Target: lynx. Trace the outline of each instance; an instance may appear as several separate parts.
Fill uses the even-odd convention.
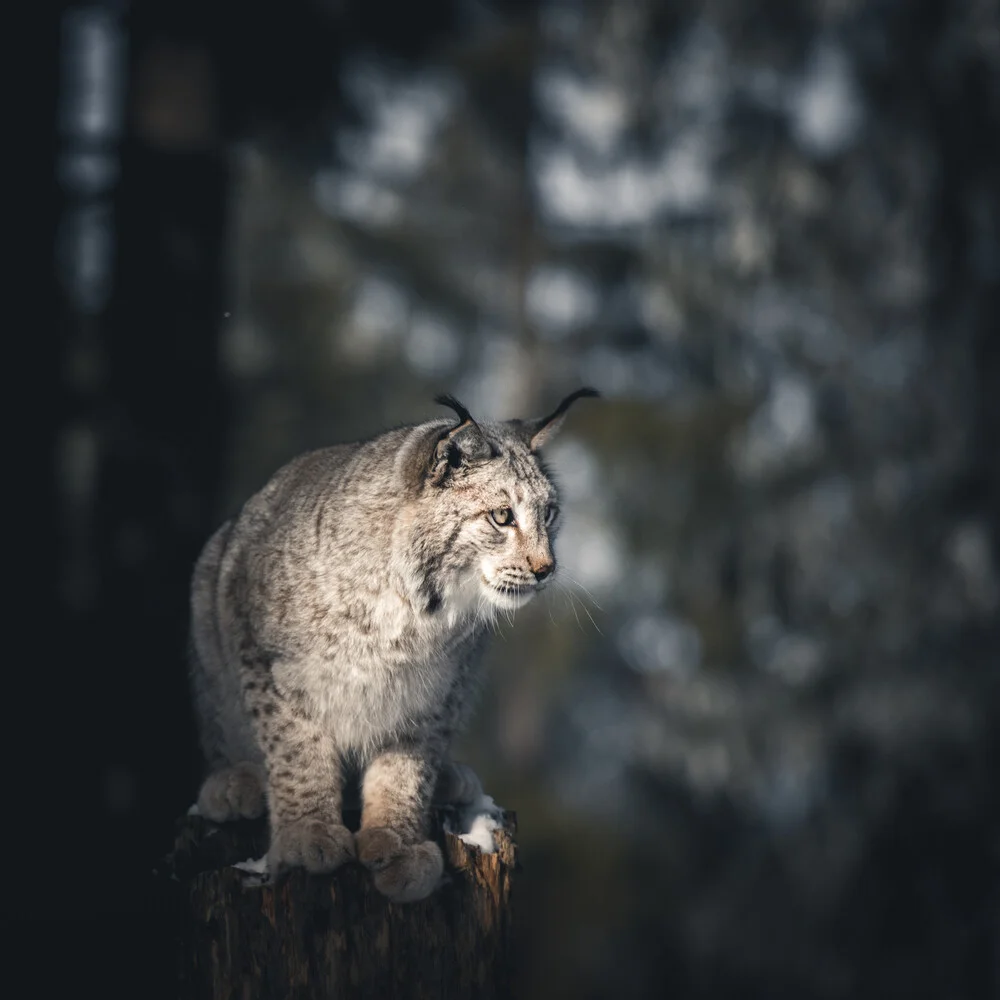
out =
[[[556,566],[552,545],[559,523],[558,493],[539,453],[576,399],[598,393],[581,388],[543,419],[479,422],[452,396],[437,397],[458,416],[388,431],[372,440],[311,451],[286,465],[209,539],[195,566],[192,587],[192,681],[208,775],[197,798],[200,813],[217,823],[269,814],[268,866],[273,874],[294,866],[325,873],[354,858],[370,870],[379,891],[395,902],[418,900],[432,892],[443,876],[442,850],[428,838],[431,800],[467,801],[479,786],[472,772],[449,759],[451,738],[467,721],[477,682],[479,654],[491,615],[523,605],[550,582]],[[353,779],[361,790],[361,828],[352,835],[341,817],[345,784]]]

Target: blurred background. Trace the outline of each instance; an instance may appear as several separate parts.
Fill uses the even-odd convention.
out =
[[[263,4],[110,1],[55,9],[38,63],[44,161],[34,180],[47,293],[36,307],[38,392],[21,595],[47,618],[27,628],[34,649],[8,729],[27,727],[11,768],[11,798],[33,813],[27,863],[12,866],[13,917],[25,943],[69,936],[93,955],[168,962],[147,873],[197,790],[200,768],[184,664],[188,574],[203,540],[285,461],[304,450],[440,415],[432,395],[450,390],[483,417],[538,416],[581,383],[599,387],[606,399],[577,405],[550,454],[566,495],[560,586],[500,627],[481,713],[460,748],[498,802],[519,814],[518,997],[982,998],[1000,995],[1000,351],[1000,7],[989,0],[688,0],[572,3],[501,0],[300,0]]]

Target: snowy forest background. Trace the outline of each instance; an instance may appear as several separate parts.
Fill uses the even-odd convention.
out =
[[[498,802],[518,812],[522,867],[517,883],[519,997],[977,998],[1000,994],[1000,521],[998,289],[1000,282],[1000,8],[985,0],[533,3],[432,0],[416,5],[298,0],[249,12],[231,2],[68,6],[51,32],[51,271],[57,378],[45,381],[41,487],[29,513],[53,525],[25,577],[56,610],[40,662],[66,665],[28,678],[36,695],[59,685],[58,726],[83,765],[52,819],[74,810],[92,818],[79,848],[104,875],[96,925],[131,933],[141,954],[148,907],[141,881],[195,792],[200,773],[183,663],[187,576],[202,540],[284,461],[303,450],[437,415],[433,395],[450,390],[476,413],[497,418],[541,413],[581,383],[599,387],[605,400],[576,407],[551,455],[566,493],[561,589],[521,612],[492,645],[488,694],[462,749]],[[30,935],[54,915],[44,898],[21,926]],[[36,849],[57,852],[64,833],[42,823]]]

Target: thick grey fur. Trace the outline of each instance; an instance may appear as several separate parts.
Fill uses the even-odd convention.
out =
[[[455,409],[459,420],[438,420],[390,431],[370,441],[315,450],[288,463],[209,539],[195,567],[192,586],[192,681],[208,772],[197,801],[202,815],[219,822],[269,813],[271,872],[292,866],[327,872],[355,856],[373,872],[377,888],[395,902],[428,896],[442,877],[442,852],[427,836],[431,797],[468,803],[481,791],[473,772],[448,760],[450,740],[467,720],[476,686],[478,656],[491,616],[524,604],[551,579],[558,514],[556,489],[537,452],[557,428],[574,397],[597,394],[584,389],[540,421],[477,422],[450,396],[438,400]],[[342,823],[344,781],[357,775],[362,797],[361,829],[353,836]],[[515,524],[500,527],[490,511],[511,508]]]

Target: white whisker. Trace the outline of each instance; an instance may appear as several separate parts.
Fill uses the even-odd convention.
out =
[[[584,592],[597,609],[603,612],[604,610],[590,591],[576,579],[567,573],[563,573],[566,578],[577,587]]]
[[[581,605],[585,613],[592,623],[594,627],[599,634],[603,636],[603,634],[590,612],[581,601]]]
[[[567,588],[563,588],[562,592],[564,593],[568,600],[569,606],[572,611],[578,627],[582,630],[582,624],[580,621],[576,608],[574,596]]]

